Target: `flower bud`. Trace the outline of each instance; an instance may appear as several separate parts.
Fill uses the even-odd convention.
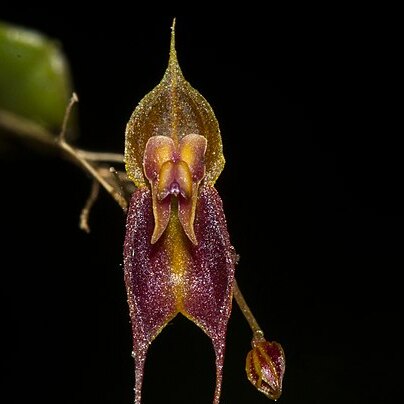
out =
[[[261,392],[271,399],[276,400],[279,398],[282,392],[282,384],[285,368],[285,359],[283,350],[280,344],[276,342],[267,342],[262,336],[253,338],[252,343],[253,349],[248,353],[246,361],[246,371],[249,381]]]

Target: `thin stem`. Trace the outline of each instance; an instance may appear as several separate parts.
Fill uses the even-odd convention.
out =
[[[252,312],[247,304],[245,299],[242,293],[239,288],[236,280],[234,280],[234,285],[233,296],[241,310],[249,325],[254,335],[254,338],[263,339],[264,334],[259,325]]]
[[[101,186],[112,196],[125,212],[127,208],[127,201],[123,198],[121,194],[114,189],[99,173],[95,167],[88,161],[79,154],[76,149],[69,145],[65,140],[65,134],[67,127],[68,121],[71,114],[72,107],[78,102],[77,94],[73,92],[72,96],[67,106],[60,134],[56,140],[56,142],[62,149],[64,151],[93,177],[94,180],[98,181]]]
[[[102,162],[106,162],[123,163],[124,157],[123,155],[118,153],[98,152],[88,151],[80,149],[76,149],[77,154],[82,158],[89,161]]]
[[[59,144],[63,151],[71,157],[86,171],[95,179],[99,182],[102,187],[110,194],[125,212],[127,208],[127,202],[120,193],[116,191],[114,187],[109,184],[98,172],[96,168],[89,162],[78,154],[75,148],[74,148],[64,141],[63,138],[59,138],[58,144]]]
[[[59,136],[61,141],[65,141],[65,136],[67,128],[67,126],[71,112],[72,109],[75,103],[77,103],[79,100],[76,93],[74,91],[67,106],[62,125],[60,136]]]
[[[0,109],[0,128],[3,128],[19,138],[35,141],[41,144],[56,149],[59,143],[55,142],[55,135],[40,125],[28,119],[22,117],[11,112]],[[76,153],[83,159],[95,162],[104,162],[123,163],[124,157],[121,153],[100,152],[96,152],[75,148]],[[61,137],[65,141],[65,134]],[[65,130],[62,130],[61,134],[65,133]],[[66,126],[67,122],[62,125]]]
[[[118,172],[115,168],[111,166],[109,170],[109,171],[113,176],[115,180],[116,184],[119,189],[121,195],[122,195],[124,194],[124,190],[122,186],[122,183]]]
[[[92,184],[91,191],[89,196],[84,207],[83,208],[80,217],[79,227],[83,230],[88,233],[90,233],[90,228],[88,222],[89,215],[92,208],[98,196],[100,187],[99,181],[98,183],[96,179],[93,179]]]
[[[54,135],[46,129],[40,125],[26,118],[20,116],[8,111],[0,109],[0,129],[4,129],[8,132],[10,132],[17,137],[26,140],[40,143],[41,145],[53,148],[55,144],[54,143]]]

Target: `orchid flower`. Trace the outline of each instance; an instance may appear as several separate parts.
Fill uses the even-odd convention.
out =
[[[231,311],[234,286],[234,274],[237,257],[230,241],[221,199],[214,185],[224,166],[221,137],[217,120],[212,109],[204,97],[185,80],[178,62],[175,47],[175,34],[173,25],[168,66],[161,82],[140,101],[126,127],[125,158],[126,172],[137,188],[131,197],[128,209],[124,247],[124,271],[133,337],[133,354],[135,362],[135,404],[140,404],[144,368],[148,347],[170,320],[180,313],[200,327],[212,341],[216,359],[216,385],[213,403],[218,404],[220,398],[227,326]]]
[[[213,186],[224,166],[221,138],[218,123],[209,104],[184,78],[176,57],[174,29],[173,29],[168,67],[160,84],[142,99],[129,120],[126,131],[125,158],[127,174],[137,187],[131,198],[127,218],[124,252],[124,270],[133,336],[133,347],[135,362],[135,404],[141,403],[141,391],[146,355],[149,346],[168,322],[180,313],[195,323],[211,338],[216,356],[216,388],[213,402],[219,404],[227,325],[231,310],[236,253],[230,242],[220,196]]]

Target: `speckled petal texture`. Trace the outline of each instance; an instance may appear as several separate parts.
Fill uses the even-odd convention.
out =
[[[174,293],[170,285],[170,267],[166,251],[161,248],[161,239],[155,244],[150,243],[151,235],[154,228],[154,222],[152,210],[152,200],[151,191],[147,188],[140,188],[134,192],[131,199],[127,218],[126,233],[124,249],[124,267],[125,279],[132,329],[136,377],[135,390],[135,404],[140,402],[144,363],[149,345],[162,328],[177,312]]]
[[[216,190],[210,186],[204,186],[200,189],[195,218],[195,229],[198,245],[192,247],[192,261],[188,269],[186,279],[186,296],[184,300],[184,313],[204,330],[211,339],[215,350],[217,375],[214,403],[219,403],[221,387],[227,325],[231,312],[231,307],[236,256],[234,248],[230,244],[225,218],[222,207],[222,201]]]
[[[151,191],[146,187],[138,189],[132,197],[128,214],[124,253],[124,270],[133,335],[133,348],[136,368],[135,403],[140,403],[144,364],[148,346],[166,324],[178,313],[182,313],[201,327],[212,340],[216,356],[217,378],[214,403],[219,403],[227,324],[231,311],[235,256],[234,250],[230,243],[220,197],[215,189],[207,184],[200,187],[195,217],[195,232],[198,244],[194,245],[185,234],[178,218],[176,206],[173,207],[168,227],[160,239],[154,244],[149,243],[154,226]]]

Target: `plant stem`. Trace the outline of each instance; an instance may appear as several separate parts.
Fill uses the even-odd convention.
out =
[[[46,129],[40,125],[26,118],[20,116],[8,111],[0,109],[0,128],[12,133],[15,136],[22,139],[39,143],[43,146],[52,147],[54,146],[54,135]]]
[[[124,163],[124,157],[122,154],[116,153],[102,152],[98,152],[88,151],[80,149],[76,149],[77,154],[82,158],[89,161],[104,162]]]
[[[57,150],[61,151],[75,163],[81,167],[92,177],[97,180],[100,184],[115,200],[125,212],[127,208],[127,201],[113,186],[108,183],[104,177],[100,173],[100,168],[95,166],[90,162],[115,162],[123,163],[123,157],[121,154],[86,151],[71,146],[65,139],[65,130],[68,118],[64,117],[62,133],[58,137],[34,122],[4,110],[0,110],[0,128],[3,128],[22,139],[26,139],[46,147],[50,150]],[[74,103],[77,102],[77,97],[73,96],[67,108],[66,117],[69,114]]]
[[[100,187],[99,181],[98,183],[96,179],[93,179],[91,190],[90,194],[87,200],[85,205],[82,210],[80,217],[79,225],[80,229],[81,229],[88,233],[90,232],[90,228],[88,224],[88,220],[90,212],[98,196]]]
[[[99,174],[96,168],[88,161],[82,157],[77,152],[74,148],[67,143],[61,138],[58,141],[58,143],[64,152],[71,157],[91,175],[94,179],[98,181],[103,188],[110,194],[125,212],[127,208],[127,202],[125,198]]]
[[[241,310],[249,325],[254,335],[254,339],[263,339],[264,334],[259,325],[252,312],[247,304],[245,299],[240,289],[239,288],[236,280],[234,280],[234,285],[233,296]]]

